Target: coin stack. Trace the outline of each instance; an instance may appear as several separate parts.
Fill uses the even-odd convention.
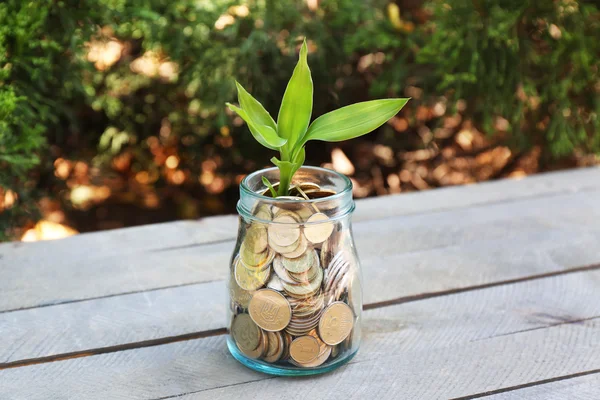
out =
[[[331,219],[311,203],[294,201],[325,197],[335,193],[321,188],[315,183],[304,183],[292,187],[290,196],[277,197],[283,201],[274,206],[263,204],[255,207],[253,221],[245,225],[239,250],[233,259],[232,276],[229,285],[233,314],[230,332],[239,350],[249,358],[260,359],[268,363],[289,363],[297,367],[315,368],[350,348],[355,315],[350,305],[350,293],[352,256],[350,252],[344,249],[343,242],[340,238],[344,233],[340,223]]]

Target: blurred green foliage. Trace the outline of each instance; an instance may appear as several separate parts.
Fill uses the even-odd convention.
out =
[[[600,88],[599,84],[600,10],[594,1],[556,0],[431,0],[427,1],[341,0],[304,1],[248,0],[98,0],[94,1],[48,0],[31,1],[9,0],[0,4],[0,185],[19,194],[19,205],[3,213],[1,231],[19,222],[16,214],[33,212],[27,201],[39,186],[56,189],[51,172],[52,161],[59,156],[93,159],[96,166],[109,166],[118,155],[129,154],[132,173],[148,171],[154,185],[169,185],[153,148],[157,143],[177,153],[187,182],[198,183],[202,161],[213,156],[219,158],[218,168],[243,173],[267,164],[271,154],[257,145],[243,126],[225,111],[224,102],[235,100],[234,76],[275,115],[296,58],[301,37],[308,37],[315,92],[314,117],[341,106],[375,97],[414,95],[404,91],[408,86],[424,94],[410,103],[412,108],[446,97],[450,112],[459,99],[466,103],[464,112],[486,132],[519,148],[540,144],[546,157],[563,157],[577,151],[597,153],[600,149]],[[395,138],[390,126],[381,128],[387,137]]]
[[[578,149],[588,152],[600,151],[600,89],[598,85],[600,77],[600,42],[600,17],[598,3],[572,0],[549,1],[545,0],[474,0],[451,2],[438,1],[433,3],[432,34],[418,55],[417,61],[433,65],[432,74],[438,91],[450,92],[454,97],[465,99],[469,113],[482,123],[486,132],[494,133],[494,117],[501,116],[508,120],[513,144],[520,147],[539,143],[550,156],[559,157],[571,154]]]
[[[75,120],[74,110],[70,108],[70,102],[82,93],[83,84],[81,73],[87,66],[79,63],[75,55],[81,52],[84,42],[92,33],[93,26],[88,23],[95,12],[91,4],[78,6],[80,1],[62,1],[44,0],[28,2],[17,0],[7,0],[0,4],[0,187],[15,191],[21,200],[19,206],[4,210],[0,215],[0,228],[17,224],[31,217],[35,217],[36,211],[30,200],[35,189],[36,180],[28,180],[28,175],[40,162],[43,147],[47,142],[47,135],[62,121],[66,126]],[[6,230],[0,229],[0,240]]]

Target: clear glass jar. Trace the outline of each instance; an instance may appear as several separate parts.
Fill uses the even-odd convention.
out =
[[[243,364],[255,370],[277,375],[310,375],[330,371],[350,360],[359,348],[362,301],[361,273],[353,239],[350,220],[354,207],[351,182],[347,177],[334,171],[316,167],[303,167],[295,173],[292,185],[296,197],[290,196],[274,198],[267,196],[268,190],[262,182],[263,175],[271,182],[279,182],[279,170],[275,168],[258,171],[246,177],[240,185],[240,199],[237,206],[240,219],[237,241],[230,264],[227,344],[232,355]]]

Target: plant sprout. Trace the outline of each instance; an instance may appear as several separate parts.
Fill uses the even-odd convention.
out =
[[[313,84],[307,60],[307,47],[305,39],[300,51],[299,60],[285,91],[276,123],[264,107],[236,81],[240,107],[227,103],[228,108],[237,113],[247,124],[251,133],[259,143],[270,149],[280,151],[280,160],[274,156],[271,160],[280,170],[280,179],[277,195],[282,196],[288,194],[289,186],[295,172],[303,165],[305,158],[305,144],[312,139],[329,142],[336,142],[354,138],[369,133],[383,124],[399,112],[409,99],[403,98],[383,99],[356,103],[325,114],[310,123],[313,103]],[[269,181],[263,176],[263,181],[275,198],[275,190]]]

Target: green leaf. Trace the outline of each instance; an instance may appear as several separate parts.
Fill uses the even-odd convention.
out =
[[[244,110],[230,103],[226,103],[230,110],[235,112],[247,123],[251,133],[258,142],[269,149],[277,150],[281,147],[286,144],[287,140],[278,136],[274,129],[266,125],[256,124],[248,115]]]
[[[268,179],[264,176],[262,176],[262,181],[265,186],[269,189],[273,198],[277,197],[277,193],[274,188],[273,186]]]
[[[238,100],[242,108],[247,114],[252,121],[256,124],[269,126],[276,131],[277,129],[276,123],[259,101],[258,101],[250,94],[236,81],[236,83],[238,94]]]
[[[305,159],[305,148],[303,147],[301,147],[294,157],[293,162],[294,163],[298,165],[298,166],[296,169],[296,170],[301,167],[304,163]]]
[[[376,100],[358,103],[344,107],[326,114],[318,118],[312,123],[304,136],[297,145],[302,147],[308,140],[319,140],[331,142],[341,141],[354,138],[369,133],[383,124],[400,111],[409,99],[405,98],[400,98],[396,99],[390,99]]]
[[[299,60],[288,83],[278,115],[277,126],[279,136],[288,139],[287,148],[292,149],[299,138],[303,136],[310,122],[313,102],[313,84],[309,67],[307,61],[307,48],[305,40],[301,48]]]

